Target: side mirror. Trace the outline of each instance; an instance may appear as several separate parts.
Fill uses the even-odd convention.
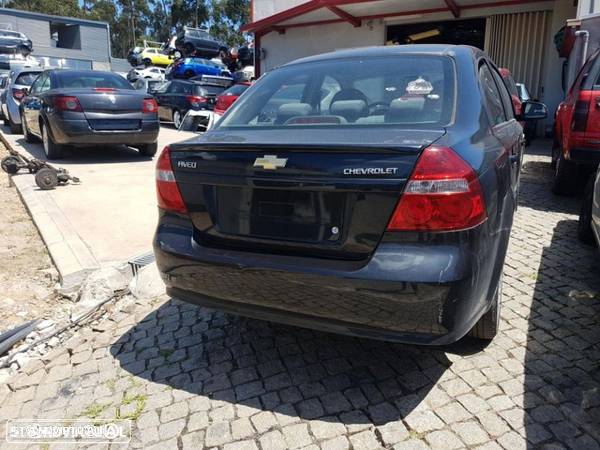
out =
[[[24,87],[22,88],[21,89],[22,94],[23,92],[23,96],[25,96],[29,95],[29,88],[25,87]]]
[[[548,110],[546,105],[540,102],[532,101],[527,101],[522,104],[522,112],[518,120],[528,121],[529,120],[539,120],[547,118],[548,114]]]

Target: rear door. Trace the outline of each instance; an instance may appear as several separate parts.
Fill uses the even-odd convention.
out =
[[[479,78],[484,94],[484,98],[493,133],[498,139],[504,148],[507,154],[508,163],[510,167],[510,181],[513,198],[516,206],[522,157],[523,141],[523,130],[520,124],[516,121],[513,111],[512,101],[500,74],[492,64],[486,61],[482,60],[479,67]]]
[[[591,69],[587,80],[584,84],[584,88],[589,94],[589,101],[588,118],[585,133],[585,140],[590,147],[598,148],[600,151],[600,57],[596,57],[596,61]]]
[[[158,107],[158,114],[160,120],[171,120],[171,107],[170,98],[174,83],[178,83],[175,81],[165,83],[155,94],[155,97],[159,106]]]
[[[22,100],[22,105],[23,117],[29,130],[30,130],[39,135],[39,128],[35,122],[37,122],[41,108],[41,100],[39,96],[42,92],[42,87],[45,81],[49,81],[47,73],[44,73],[37,78],[32,84],[29,91],[29,95]]]

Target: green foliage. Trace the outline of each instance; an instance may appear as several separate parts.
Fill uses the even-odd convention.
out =
[[[249,21],[250,11],[250,0],[80,0],[9,0],[6,5],[10,8],[63,16],[109,22],[111,33],[112,57],[125,57],[129,50],[144,39],[162,42],[167,41],[175,32],[179,31],[185,26],[205,26],[210,28],[213,36],[230,46],[244,44],[245,38],[239,31],[240,26]]]

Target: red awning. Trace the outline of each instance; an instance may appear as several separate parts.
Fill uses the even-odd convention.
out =
[[[256,21],[243,26],[242,31],[263,34],[273,31],[283,32],[288,28],[346,22],[355,27],[361,26],[362,21],[369,20],[445,12],[449,12],[456,18],[460,17],[463,10],[507,6],[507,7],[530,3],[546,3],[542,0],[401,0],[309,0],[307,2]]]

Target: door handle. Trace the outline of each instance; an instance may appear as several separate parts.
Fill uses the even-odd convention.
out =
[[[514,165],[520,163],[520,155],[518,154],[513,154],[509,157],[511,164],[513,164]]]

